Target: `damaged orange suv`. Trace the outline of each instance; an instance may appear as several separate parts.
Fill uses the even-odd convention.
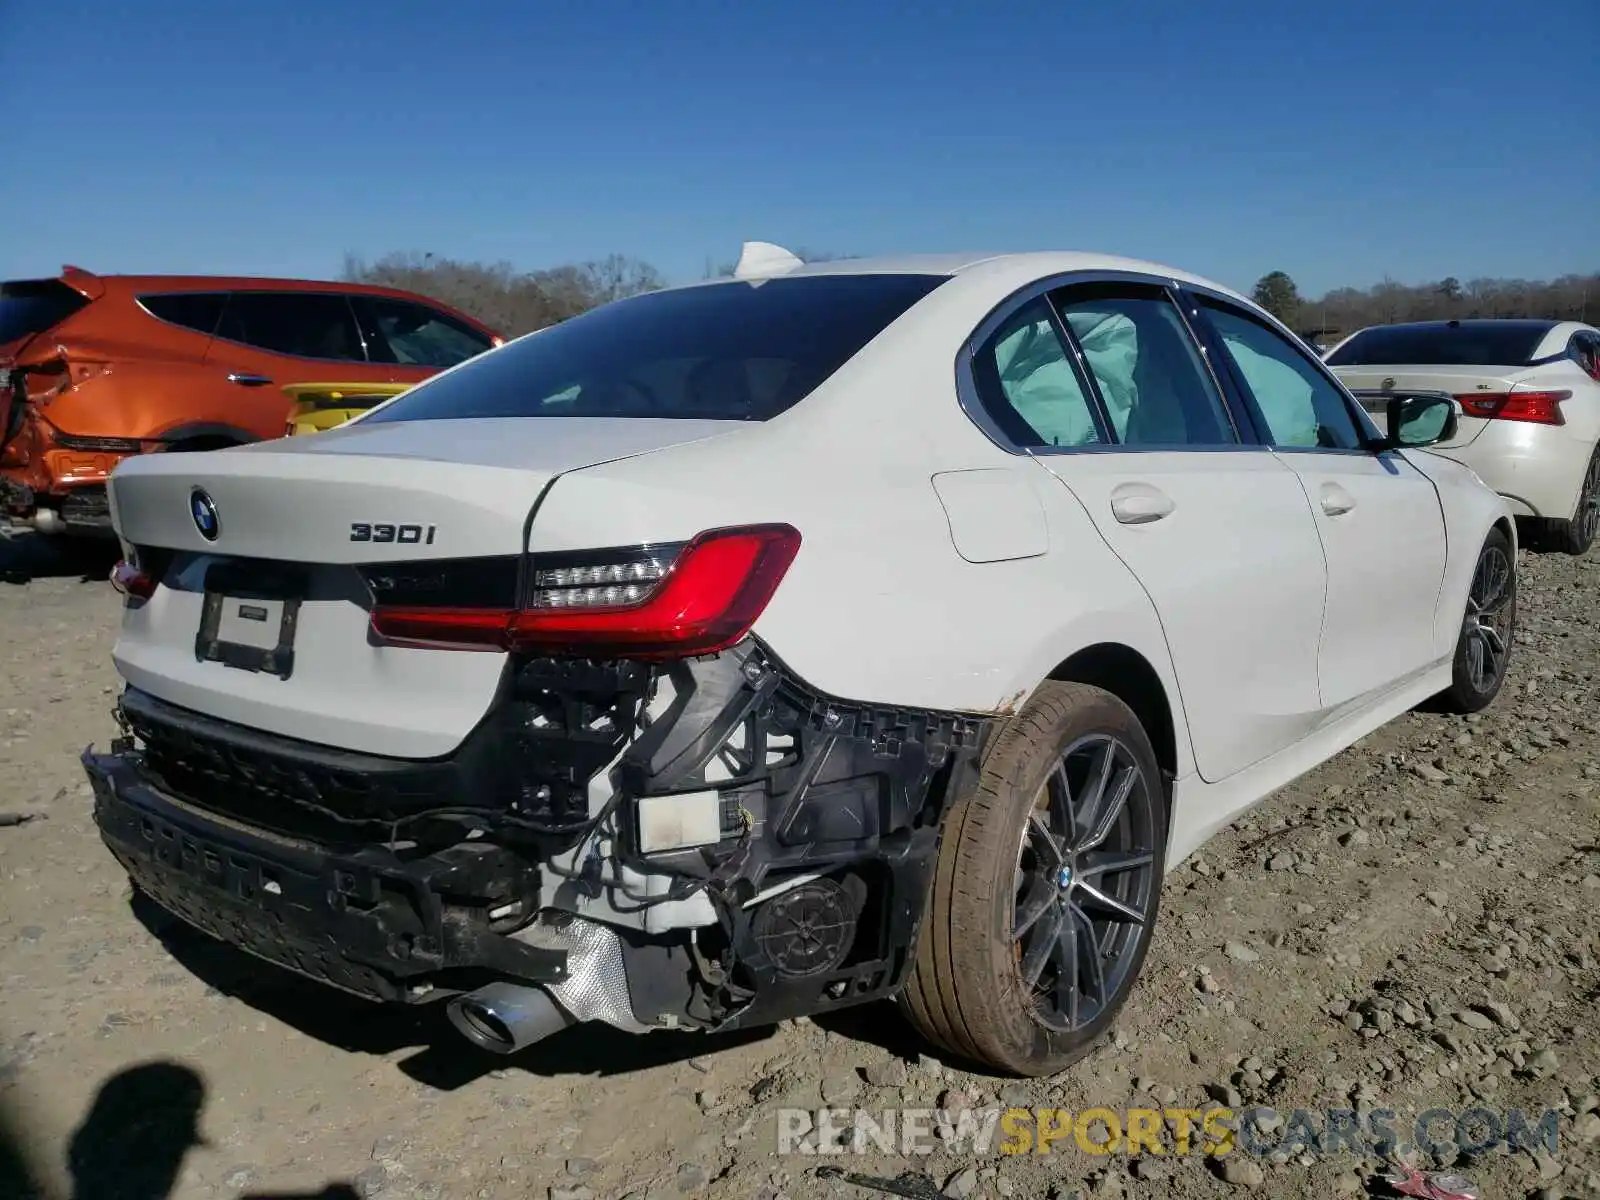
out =
[[[348,384],[414,383],[501,343],[500,335],[460,312],[412,293],[368,285],[239,278],[154,276],[99,276],[68,265],[57,278],[0,283],[0,516],[47,533],[111,535],[104,482],[119,460],[140,453],[213,449],[283,436],[291,402],[282,387],[335,377]]]

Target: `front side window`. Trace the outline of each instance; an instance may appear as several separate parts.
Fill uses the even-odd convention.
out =
[[[1233,309],[1208,300],[1200,302],[1225,347],[1267,430],[1272,446],[1288,449],[1361,449],[1365,440],[1340,390],[1318,370],[1304,352],[1268,326]]]
[[[492,348],[492,341],[488,337],[445,314],[421,304],[373,296],[352,297],[367,332],[368,349],[373,360],[406,366],[447,368]]]
[[[1033,448],[1082,446],[1104,441],[1091,401],[1071,363],[1070,352],[1060,337],[1048,301],[1041,297],[1019,308],[987,342],[974,359],[974,374],[986,407],[1008,438],[1020,446]]]
[[[366,356],[349,303],[343,295],[332,293],[269,292],[237,292],[230,294],[215,336],[275,353],[313,359],[365,362]]]
[[[368,422],[511,417],[634,417],[766,421],[801,401],[947,277],[909,274],[843,274],[721,282],[649,293],[608,304],[462,363],[457,370],[428,381],[364,420]]]
[[[1176,308],[1159,287],[1089,285],[1060,292],[1056,297],[1061,316],[1082,350],[1119,444],[1154,446],[1213,446],[1233,444],[1238,441],[1222,400]]]

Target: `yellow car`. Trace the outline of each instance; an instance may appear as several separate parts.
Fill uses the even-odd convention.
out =
[[[407,390],[414,385],[405,383],[304,383],[284,386],[283,390],[292,400],[286,424],[285,437],[321,432],[338,426],[379,403]]]

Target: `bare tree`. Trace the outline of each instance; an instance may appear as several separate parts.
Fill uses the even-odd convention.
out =
[[[557,267],[529,273],[519,272],[508,263],[461,262],[421,252],[393,253],[371,263],[355,255],[345,256],[344,279],[407,289],[456,307],[512,337],[571,318],[602,304],[662,287],[663,281],[653,265],[617,253],[599,261]]]

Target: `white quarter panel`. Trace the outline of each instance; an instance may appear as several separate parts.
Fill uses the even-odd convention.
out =
[[[1323,708],[1333,711],[1393,685],[1438,659],[1433,622],[1445,569],[1446,531],[1434,483],[1398,454],[1277,450],[1273,453],[1293,469],[1305,487],[1327,560],[1327,602],[1318,657],[1318,675]]]
[[[930,483],[929,455],[916,439],[883,447],[852,438],[811,442],[812,422],[796,421],[784,427],[777,421],[723,439],[569,473],[554,483],[530,532],[534,551],[685,539],[714,526],[783,521],[802,531],[801,550],[754,631],[806,682],[843,699],[968,712],[1013,711],[1064,659],[1093,644],[1123,644],[1149,660],[1173,702],[1179,775],[1194,769],[1170,663],[1153,606],[1137,582],[1107,547],[1072,496],[1035,463],[994,449],[968,425],[935,460],[951,470],[1008,469],[1032,494],[1048,522],[1049,553],[979,564],[957,553],[944,508]],[[828,461],[831,479],[851,481],[849,486],[818,486],[817,461]],[[756,487],[745,463],[761,463]]]
[[[1267,452],[1242,449],[1226,451],[1114,451],[1046,455],[1039,459],[1079,499],[1108,544],[1144,586],[1158,611],[1176,670],[1199,771],[1208,780],[1222,779],[1301,739],[1318,722],[1317,648],[1323,615],[1325,567],[1312,519],[1295,476]],[[1135,523],[1123,523],[1113,512],[1114,501],[1131,494],[1140,502],[1123,510]]]
[[[968,562],[980,563],[1032,557],[1046,553],[1050,545],[1045,513],[1031,485],[1032,467],[1020,462],[1018,467],[944,472],[933,475],[932,484],[949,522],[950,538],[958,553]]]

